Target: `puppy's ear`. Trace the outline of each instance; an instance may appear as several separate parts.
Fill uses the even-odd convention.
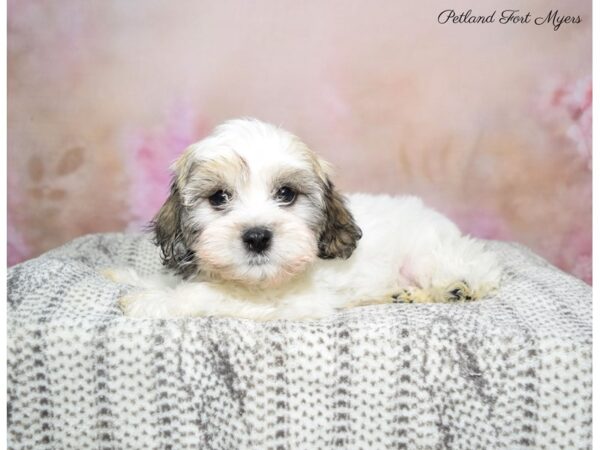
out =
[[[325,183],[324,194],[324,213],[325,217],[318,245],[319,251],[319,257],[324,259],[341,258],[345,259],[349,258],[357,246],[357,242],[362,236],[362,230],[357,226],[351,213],[346,206],[343,197],[335,190],[333,185],[328,178]]]
[[[169,196],[151,223],[150,228],[154,234],[154,243],[161,247],[161,256],[163,265],[170,269],[174,270],[179,274],[186,276],[193,272],[194,266],[194,254],[188,246],[186,242],[186,234],[183,227],[183,222],[184,208],[175,175],[172,181]]]

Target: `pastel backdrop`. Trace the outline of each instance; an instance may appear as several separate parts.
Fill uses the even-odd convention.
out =
[[[437,17],[448,2],[424,2],[335,0],[327,1],[143,1],[9,0],[8,11],[8,264],[12,265],[87,233],[140,229],[152,217],[168,193],[169,165],[187,145],[205,136],[218,123],[230,117],[254,116],[289,128],[337,167],[336,182],[345,191],[418,195],[453,218],[464,231],[479,237],[516,241],[525,244],[561,268],[591,283],[591,0],[532,0],[509,5],[505,0],[455,1],[454,10],[485,14],[513,7],[540,17],[557,8],[560,15],[581,16],[580,24],[563,24],[556,32],[551,25],[519,24],[438,24]]]

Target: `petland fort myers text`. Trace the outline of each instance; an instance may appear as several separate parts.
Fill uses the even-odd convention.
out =
[[[564,24],[576,24],[581,23],[581,16],[565,15],[561,14],[558,10],[550,10],[547,14],[538,15],[528,12],[523,12],[517,9],[507,9],[500,11],[495,10],[489,14],[480,15],[474,14],[472,10],[464,11],[457,11],[453,9],[446,9],[438,15],[438,23],[443,24],[484,24],[497,23],[505,25],[508,24],[534,24],[540,26],[544,25],[553,27],[554,31],[558,31]]]

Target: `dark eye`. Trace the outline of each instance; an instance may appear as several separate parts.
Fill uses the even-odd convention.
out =
[[[296,191],[291,188],[286,186],[280,188],[277,192],[274,199],[284,205],[291,205],[295,200],[297,196]]]
[[[220,207],[226,204],[230,200],[231,196],[229,193],[223,190],[218,190],[210,196],[208,198],[210,204],[214,207]]]

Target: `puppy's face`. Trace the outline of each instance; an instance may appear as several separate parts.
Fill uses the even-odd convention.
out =
[[[329,179],[327,166],[296,137],[276,127],[254,120],[235,120],[218,127],[212,135],[187,149],[176,163],[170,196],[155,218],[153,224],[157,244],[161,246],[164,265],[187,277],[202,274],[213,278],[260,286],[276,285],[303,271],[316,258],[350,257],[360,236],[360,231]]]

